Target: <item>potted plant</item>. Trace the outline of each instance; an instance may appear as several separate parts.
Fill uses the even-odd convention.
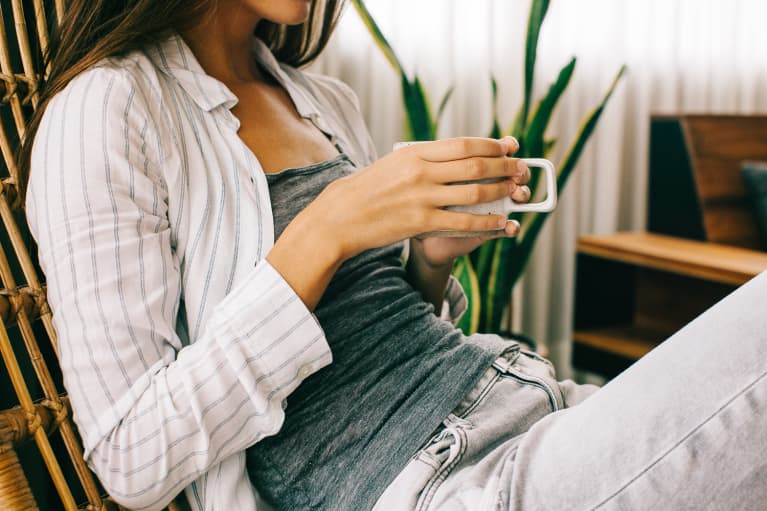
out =
[[[474,251],[456,261],[453,272],[465,289],[469,302],[468,309],[458,325],[467,334],[478,332],[506,333],[503,323],[504,311],[509,307],[512,290],[524,272],[538,236],[549,214],[536,212],[513,213],[510,217],[519,221],[523,229],[516,238],[490,240]],[[563,67],[545,95],[533,107],[532,94],[538,42],[541,28],[550,4],[550,0],[532,0],[526,36],[524,82],[524,92],[522,103],[508,132],[502,130],[497,113],[497,82],[491,78],[494,115],[489,137],[499,138],[508,133],[516,137],[520,144],[518,157],[547,157],[557,143],[557,139],[547,138],[545,133],[554,110],[570,82],[576,67],[575,56]],[[442,99],[434,115],[428,96],[418,77],[410,78],[393,49],[368,10],[363,0],[352,0],[354,7],[390,65],[400,74],[403,100],[405,111],[405,139],[413,141],[435,140],[439,121],[453,91],[452,86]],[[583,120],[579,130],[558,167],[557,188],[562,192],[609,99],[626,70],[625,64],[618,71],[613,81],[600,102]],[[529,185],[534,196],[538,183],[538,174],[534,174]]]

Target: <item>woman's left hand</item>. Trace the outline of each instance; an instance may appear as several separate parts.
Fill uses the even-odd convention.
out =
[[[482,236],[457,238],[451,237],[418,237],[410,239],[410,257],[417,257],[433,269],[437,269],[447,266],[451,267],[455,259],[471,252],[487,240],[503,237],[514,237],[520,232],[520,224],[515,220],[509,220],[506,225],[505,229],[499,230],[497,234]]]

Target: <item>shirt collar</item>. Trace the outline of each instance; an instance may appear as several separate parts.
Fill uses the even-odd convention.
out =
[[[153,63],[159,70],[173,79],[196,104],[205,111],[209,111],[221,105],[231,108],[238,102],[237,98],[223,83],[209,75],[207,75],[182,37],[177,34],[173,34],[166,39],[147,48],[146,52]]]
[[[176,81],[202,110],[210,111],[222,105],[229,109],[233,108],[239,100],[224,83],[206,73],[182,37],[175,33],[163,41],[147,49],[148,56],[158,69]],[[306,91],[299,87],[277,60],[263,41],[254,36],[252,46],[252,53],[257,62],[287,91],[301,117],[314,118],[319,116],[318,107]]]
[[[311,118],[319,117],[319,109],[317,104],[308,92],[303,87],[299,86],[295,79],[291,77],[291,73],[298,73],[295,69],[289,66],[279,63],[269,48],[261,39],[254,37],[252,41],[252,52],[256,60],[262,67],[267,72],[288,92],[298,112],[302,117]]]

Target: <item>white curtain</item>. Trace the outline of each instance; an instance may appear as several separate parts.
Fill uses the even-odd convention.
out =
[[[542,95],[571,55],[579,57],[574,78],[550,125],[548,134],[560,140],[551,160],[559,162],[585,115],[596,105],[622,63],[629,65],[629,73],[617,90],[564,193],[559,206],[540,237],[525,278],[515,291],[516,328],[547,345],[561,376],[569,376],[576,237],[586,234],[645,228],[645,216],[649,117],[661,113],[767,113],[767,0],[553,0],[541,34],[534,98]],[[495,76],[500,86],[499,108],[501,123],[507,131],[521,100],[524,39],[530,0],[368,0],[368,6],[408,70],[419,74],[435,106],[451,84],[456,88],[440,128],[440,137],[488,134],[491,122],[490,75]],[[357,92],[379,153],[384,154],[402,135],[403,114],[398,78],[375,48],[353,9],[349,6],[330,45],[313,70],[342,78]]]

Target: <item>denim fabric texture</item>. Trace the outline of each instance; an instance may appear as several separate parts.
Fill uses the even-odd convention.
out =
[[[375,511],[546,510],[661,510],[764,511],[767,507],[767,315],[763,312],[767,290],[767,273],[763,273],[702,315],[601,389],[565,382],[557,382],[550,364],[533,353],[509,351],[498,359],[424,447],[413,458],[375,504]]]

